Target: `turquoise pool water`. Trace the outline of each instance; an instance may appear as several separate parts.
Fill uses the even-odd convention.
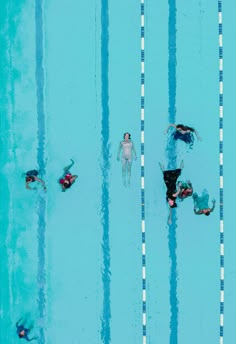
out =
[[[39,336],[36,342],[52,344],[143,343],[142,316],[142,245],[140,192],[140,1],[64,1],[2,1],[0,15],[0,107],[1,111],[0,132],[1,147],[0,160],[0,218],[1,222],[0,239],[0,343],[13,344],[20,342],[15,333],[15,322],[23,316],[35,324],[31,334]],[[146,330],[147,343],[195,344],[200,343],[219,343],[220,319],[219,137],[219,97],[218,8],[217,1],[162,1],[146,0],[145,5],[145,188],[147,325]],[[232,45],[236,32],[232,23],[236,5],[233,1],[223,4],[224,40],[224,141],[225,165],[224,169],[225,269],[225,310],[224,343],[234,343],[234,317],[236,302],[235,238],[232,193],[233,167],[230,161],[234,155],[232,141],[235,120],[230,115],[233,111],[235,69]],[[168,211],[165,201],[165,189],[159,164],[178,166],[182,158],[185,165],[181,176],[192,181],[195,191],[199,193],[206,187],[211,199],[216,198],[216,209],[209,217],[193,215],[193,201],[189,198],[179,205],[175,213],[173,227],[167,224]],[[116,159],[119,144],[125,131],[130,131],[139,158],[132,165],[131,187],[125,188],[122,183],[121,164]],[[180,141],[174,148],[163,133],[171,119],[196,127],[202,139],[191,151]],[[39,187],[37,191],[26,190],[22,173],[33,168],[39,169],[47,185],[46,193]],[[61,176],[63,167],[69,164],[71,157],[76,161],[72,171],[80,177],[69,191],[62,193],[57,181]]]

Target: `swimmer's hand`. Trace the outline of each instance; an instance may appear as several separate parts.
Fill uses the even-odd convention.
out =
[[[118,155],[117,157],[117,161],[120,161],[120,157]]]
[[[46,192],[47,189],[45,185],[43,188]]]
[[[135,156],[134,158],[135,162],[137,160],[137,156]]]

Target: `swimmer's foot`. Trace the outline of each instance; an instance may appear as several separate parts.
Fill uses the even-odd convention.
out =
[[[123,184],[126,188],[127,184],[126,186],[126,181],[127,180],[123,179]]]

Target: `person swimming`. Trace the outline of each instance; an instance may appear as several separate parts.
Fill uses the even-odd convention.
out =
[[[213,205],[211,209],[208,204],[209,202],[209,195],[206,189],[204,189],[202,193],[202,196],[199,196],[196,192],[193,194],[194,206],[194,212],[196,215],[200,215],[203,214],[207,216],[209,216],[212,211],[213,213],[215,206],[215,199],[212,200]]]
[[[183,141],[187,144],[188,144],[190,148],[192,148],[194,141],[194,135],[192,134],[195,134],[198,140],[201,140],[200,136],[199,136],[197,131],[193,128],[182,124],[174,125],[176,124],[170,124],[165,132],[166,134],[170,128],[173,127],[176,129],[172,134],[172,138],[173,136],[174,140],[178,140],[179,139]]]
[[[61,183],[62,191],[66,191],[66,189],[70,188],[75,181],[78,177],[77,175],[72,175],[69,170],[74,164],[74,162],[71,158],[71,163],[70,165],[65,167],[63,176],[59,181],[60,185]]]
[[[45,182],[41,179],[37,177],[39,173],[37,170],[31,170],[25,173],[25,185],[27,189],[32,190],[36,190],[36,187],[32,188],[28,185],[36,181],[42,184],[42,185],[45,191],[46,189]]]
[[[185,181],[187,182],[181,181],[178,182],[178,187],[180,188],[180,192],[178,196],[178,200],[179,198],[182,202],[185,198],[192,196],[193,192],[193,189],[192,184],[189,180]]]
[[[165,170],[164,166],[163,165],[159,163],[161,169],[163,173],[163,178],[167,188],[166,195],[166,200],[170,208],[169,216],[168,219],[168,223],[171,224],[172,222],[172,208],[176,208],[177,207],[176,200],[179,195],[181,191],[181,189],[179,185],[175,186],[178,178],[179,177],[184,166],[183,160],[182,159],[180,166],[180,168],[172,170]]]
[[[29,335],[29,334],[32,328],[32,326],[28,327],[30,328],[25,327],[25,321],[26,320],[22,321],[24,319],[20,318],[16,323],[16,331],[19,338],[24,339],[29,342],[37,339],[37,336],[32,337],[30,340]]]
[[[134,144],[131,139],[131,134],[127,132],[123,135],[124,140],[120,142],[117,155],[117,160],[120,161],[120,154],[122,149],[122,172],[123,182],[124,186],[129,185],[130,185],[131,173],[131,169],[133,157],[134,155],[134,160],[138,159],[136,153],[135,149]]]

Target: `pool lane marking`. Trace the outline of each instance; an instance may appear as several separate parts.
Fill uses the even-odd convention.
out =
[[[218,31],[219,39],[219,190],[220,202],[219,206],[220,214],[220,260],[220,341],[219,339],[220,344],[223,344],[224,334],[224,219],[223,196],[224,187],[223,170],[223,33],[222,10],[222,1],[218,0],[218,27],[219,33]]]
[[[141,57],[141,107],[140,111],[141,119],[141,133],[140,137],[141,145],[141,201],[141,219],[142,241],[142,343],[145,344],[147,343],[146,337],[147,333],[146,332],[147,321],[146,312],[146,243],[145,220],[145,189],[144,166],[144,108],[145,86],[145,73],[144,75],[145,67],[145,62],[144,58],[145,53],[144,51],[145,47],[144,32],[144,25],[145,21],[144,14],[144,0],[141,0],[140,4],[141,14]]]
[[[39,169],[43,179],[45,175],[45,156],[44,152],[45,138],[45,122],[44,99],[44,80],[43,57],[43,10],[42,6],[43,0],[35,0],[35,31],[36,65],[35,75],[36,81],[37,110],[38,126],[37,139],[38,137],[37,160]],[[45,251],[46,214],[46,195],[39,195],[37,212],[38,216],[38,229],[37,234],[38,238],[38,271],[37,275],[38,289],[38,299],[37,299],[40,321],[42,325],[39,330],[38,344],[45,344],[45,335],[44,322],[46,310],[46,301],[45,286],[46,282]]]
[[[102,117],[101,130],[102,152],[102,161],[101,165],[102,179],[102,201],[100,215],[101,213],[101,221],[103,232],[102,241],[103,263],[102,273],[103,291],[103,304],[101,322],[101,339],[103,344],[109,344],[111,341],[111,331],[110,327],[111,317],[110,288],[111,279],[110,262],[110,220],[109,205],[110,201],[109,186],[110,158],[109,131],[109,113],[110,115],[109,106],[109,4],[108,0],[102,0],[101,7],[101,97]]]
[[[169,282],[169,294],[170,312],[169,329],[170,327],[169,342],[172,344],[178,343],[178,322],[179,312],[178,289],[178,278],[179,280],[177,261],[177,239],[176,235],[177,225],[177,211],[172,208],[172,224],[168,224],[168,243],[170,267]],[[169,123],[176,123],[176,51],[176,14],[177,10],[176,5],[176,0],[168,0],[169,9],[168,24],[168,119]],[[166,151],[168,169],[173,169],[177,168],[177,157],[175,140],[170,140],[167,142]]]

